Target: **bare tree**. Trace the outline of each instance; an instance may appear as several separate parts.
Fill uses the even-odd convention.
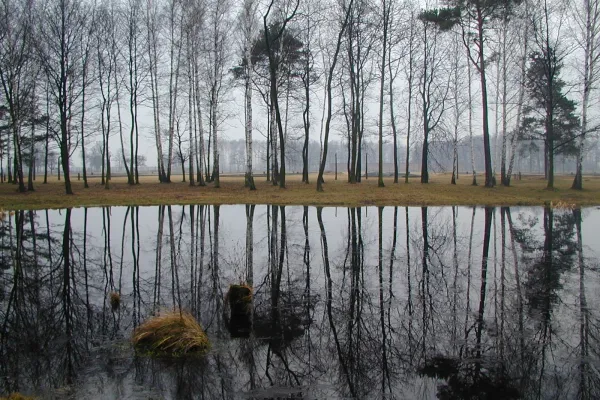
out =
[[[212,138],[213,154],[213,168],[211,180],[214,182],[214,187],[220,187],[219,144],[218,137],[219,126],[221,115],[222,97],[226,88],[225,75],[227,71],[227,65],[230,54],[229,49],[231,24],[230,17],[231,5],[230,1],[215,0],[211,3],[209,3],[207,15],[209,21],[207,24],[207,56],[206,60],[207,64],[206,68],[209,97],[209,118],[210,134]]]
[[[383,23],[382,45],[381,52],[380,82],[379,105],[379,117],[378,126],[379,130],[378,135],[378,168],[378,187],[384,187],[383,174],[383,124],[384,102],[385,75],[386,65],[386,58],[388,51],[388,40],[390,25],[391,24],[392,0],[381,0],[381,7]]]
[[[350,15],[352,11],[353,1],[355,0],[350,0],[348,5],[346,7],[342,6],[344,13],[344,18],[339,28],[339,32],[337,38],[335,51],[328,70],[326,87],[327,99],[327,113],[323,145],[323,149],[317,181],[317,191],[322,192],[323,190],[323,178],[326,162],[332,112],[332,81],[342,41],[343,36],[348,25]]]
[[[283,11],[282,22],[275,27],[275,32],[271,32],[272,27],[268,27],[269,15],[274,5],[275,0],[271,0],[266,12],[263,17],[263,24],[265,41],[269,62],[270,90],[270,97],[275,113],[275,120],[279,134],[280,148],[280,162],[279,185],[281,188],[285,188],[285,177],[286,173],[285,164],[285,146],[284,133],[278,97],[278,71],[277,67],[279,64],[275,57],[275,53],[272,48],[272,44],[276,41],[283,47],[283,40],[278,40],[282,38],[288,24],[295,16],[299,6],[300,0],[295,1],[289,10]]]
[[[491,21],[495,20],[511,10],[513,3],[518,3],[518,0],[450,0],[448,2],[451,8],[440,9],[429,15],[431,21],[439,25],[441,29],[448,30],[457,24],[461,25],[463,41],[467,49],[468,58],[479,73],[481,86],[482,106],[482,120],[485,166],[485,186],[490,187],[494,186],[492,163],[490,145],[487,82],[486,72],[487,60],[485,55],[487,30]]]
[[[24,183],[23,164],[22,129],[26,121],[31,118],[33,111],[33,91],[35,83],[35,78],[37,66],[31,54],[31,45],[33,41],[31,35],[34,23],[30,9],[32,4],[27,1],[13,1],[3,0],[0,4],[1,9],[0,16],[0,80],[2,84],[3,99],[8,110],[8,123],[14,154],[14,165],[15,183],[18,183],[19,192],[25,192],[26,188]]]
[[[464,67],[463,58],[460,50],[461,45],[459,34],[453,36],[453,47],[451,55],[452,59],[450,68],[450,73],[451,81],[450,85],[452,94],[452,145],[453,149],[452,162],[452,171],[451,184],[456,184],[459,172],[458,159],[458,155],[459,133],[464,112],[467,104],[464,100],[464,96],[461,95],[465,88],[465,79],[463,75]]]
[[[167,21],[169,44],[169,79],[168,96],[169,100],[168,117],[168,144],[166,174],[164,178],[164,182],[170,183],[175,135],[179,90],[179,83],[181,68],[181,57],[183,46],[183,21],[184,15],[182,5],[176,0],[169,0]]]
[[[138,155],[139,143],[139,127],[138,120],[141,90],[144,78],[141,68],[143,58],[140,52],[145,45],[142,33],[141,19],[142,7],[140,0],[129,0],[126,16],[126,33],[125,38],[127,45],[126,61],[128,73],[128,79],[125,80],[125,87],[129,94],[129,107],[130,121],[129,144],[129,155],[130,163],[128,177],[128,182],[130,185],[139,184]]]
[[[416,24],[412,22],[415,18],[415,12],[411,8],[410,18],[410,22],[408,42],[408,68],[406,69],[407,89],[408,94],[407,111],[407,131],[405,169],[405,183],[408,183],[409,173],[411,128],[412,129],[411,121],[412,113],[413,90],[414,72],[414,65],[416,57],[417,47],[417,35]]]
[[[160,55],[159,50],[159,37],[160,33],[159,29],[160,19],[161,15],[156,2],[147,2],[145,21],[146,27],[148,67],[150,78],[150,82],[154,127],[155,142],[157,150],[157,158],[158,176],[160,182],[167,182],[166,171],[164,164],[164,154],[162,144],[162,136],[160,120],[161,106],[160,100],[161,98],[159,88],[159,71],[158,67]]]
[[[245,179],[245,185],[251,190],[256,190],[253,174],[252,158],[253,154],[252,145],[253,139],[252,135],[253,131],[253,116],[252,103],[253,77],[252,46],[256,36],[256,15],[258,3],[254,0],[245,0],[242,6],[242,12],[240,16],[243,44],[244,83],[245,99],[244,107],[245,115],[246,166]]]
[[[422,38],[423,42],[422,65],[419,89],[421,100],[423,124],[423,135],[421,175],[421,183],[428,183],[429,174],[428,170],[429,152],[429,136],[438,126],[444,114],[450,86],[450,79],[446,78],[446,82],[441,81],[440,76],[446,72],[444,61],[446,57],[441,51],[438,44],[439,30],[437,26],[433,25],[429,22],[432,17],[429,13],[437,13],[437,11],[424,11],[418,16],[422,23]]]
[[[578,148],[576,172],[572,187],[574,189],[583,190],[583,159],[585,152],[585,143],[586,135],[589,129],[588,118],[588,114],[590,107],[590,96],[599,79],[598,68],[600,40],[600,1],[594,0],[583,0],[583,9],[574,16],[583,37],[575,41],[579,47],[583,48],[583,63],[582,78],[581,131],[578,142]]]
[[[44,4],[40,11],[41,20],[38,26],[37,37],[45,39],[36,41],[36,46],[40,61],[47,78],[51,83],[50,95],[58,107],[59,130],[58,141],[60,148],[60,156],[64,177],[66,194],[73,194],[70,177],[70,159],[74,137],[71,124],[72,116],[71,110],[75,109],[74,105],[80,95],[75,90],[80,87],[80,78],[78,65],[80,65],[82,56],[80,43],[84,34],[89,15],[85,5],[80,2],[71,0],[55,0],[49,3]]]
[[[503,184],[506,186],[510,186],[511,179],[513,172],[514,163],[522,120],[523,114],[523,104],[525,100],[527,66],[527,62],[529,55],[529,48],[530,16],[529,12],[530,2],[529,0],[525,0],[523,17],[519,19],[521,23],[519,27],[520,32],[522,32],[521,41],[521,47],[522,51],[519,55],[519,88],[517,104],[516,127],[511,135],[510,140],[511,149],[510,154],[510,159],[507,172]]]

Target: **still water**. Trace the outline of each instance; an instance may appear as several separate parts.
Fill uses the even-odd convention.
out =
[[[235,205],[86,208],[67,210],[17,211],[0,222],[0,395],[16,391],[45,398],[100,399],[234,399],[417,398],[560,399],[600,397],[600,272],[600,209],[591,208],[579,210],[539,208],[402,207],[328,208]],[[134,328],[157,311],[176,308],[188,309],[201,322],[212,342],[212,350],[203,358],[168,360],[137,356],[128,341]],[[227,318],[225,296],[230,284],[248,282],[254,289],[252,334],[237,338]],[[121,293],[121,307],[111,308],[110,293]]]

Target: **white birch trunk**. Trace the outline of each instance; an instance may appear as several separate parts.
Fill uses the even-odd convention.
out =
[[[468,126],[470,142],[471,163],[472,177],[472,185],[477,185],[475,163],[474,147],[473,132],[473,115],[472,92],[472,79],[471,66],[469,62],[467,63],[468,79],[468,112],[469,116],[468,121]],[[467,57],[469,57],[468,50],[467,51]]]
[[[508,21],[506,18],[503,22],[502,39],[502,139],[501,162],[501,181],[505,186],[507,182],[506,175],[507,129],[507,78],[508,80],[507,71],[507,39]]]
[[[596,0],[584,0],[585,12],[585,33],[583,89],[582,108],[581,133],[578,142],[578,150],[576,175],[572,187],[574,189],[583,189],[582,168],[584,152],[585,152],[585,139],[588,126],[588,111],[592,86],[596,78],[595,74],[596,54],[595,50],[598,45],[598,24],[600,17],[599,2]]]
[[[167,166],[166,178],[167,182],[170,182],[171,169],[172,165],[173,157],[175,123],[177,105],[181,52],[181,31],[179,37],[179,43],[176,45],[175,28],[175,10],[176,4],[175,0],[171,0],[170,28],[170,58],[169,97],[169,134],[168,143]],[[175,57],[175,50],[177,50],[177,54]]]
[[[195,148],[193,139],[195,126],[194,122],[193,107],[194,109],[193,98],[194,93],[193,86],[193,67],[191,54],[193,53],[190,36],[191,24],[189,24],[187,28],[186,41],[186,55],[188,79],[188,118],[189,140],[188,146],[189,154],[188,158],[189,166],[188,164],[189,174],[189,185],[194,186],[195,184],[194,173],[195,175],[194,166]]]
[[[520,83],[517,107],[516,126],[514,131],[510,139],[511,143],[510,160],[506,177],[508,187],[512,176],[518,140],[520,128],[521,128],[523,103],[525,96],[526,73],[529,48],[529,2],[525,1],[525,26],[523,40],[523,50],[520,62]]]
[[[160,108],[158,84],[158,57],[156,27],[155,15],[150,9],[151,3],[148,3],[147,14],[147,22],[148,46],[148,53],[151,91],[154,125],[155,140],[157,151],[157,164],[159,177],[159,181],[163,181],[165,170],[162,143],[162,138],[160,124]]]
[[[253,127],[252,112],[252,75],[253,69],[251,49],[253,36],[254,0],[247,0],[244,5],[245,41],[244,46],[246,66],[245,81],[245,128],[246,150],[246,172],[245,183],[251,190],[255,190],[252,167],[252,159],[253,155],[252,144],[252,133]]]

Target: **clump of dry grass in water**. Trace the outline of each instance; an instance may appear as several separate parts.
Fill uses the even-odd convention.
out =
[[[121,302],[121,298],[120,293],[116,292],[111,292],[110,295],[110,303],[113,310],[115,310],[119,308]]]
[[[35,397],[27,396],[17,392],[14,392],[10,394],[9,393],[8,397],[0,397],[0,400],[35,400]]]
[[[206,334],[200,325],[190,313],[183,311],[175,311],[173,312],[164,312],[147,320],[135,330],[132,337],[132,341],[136,349],[151,355],[156,355],[179,356],[206,353],[210,347],[210,343]]]

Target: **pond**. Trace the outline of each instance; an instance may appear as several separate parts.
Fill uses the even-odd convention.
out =
[[[85,208],[18,212],[3,216],[0,226],[0,394],[16,392],[48,398],[99,399],[175,399],[218,398],[229,399],[422,398],[597,398],[600,394],[600,366],[599,209],[429,207],[333,208],[262,206],[195,206]],[[168,359],[137,355],[130,342],[134,328],[158,311],[184,309],[195,316],[209,335],[212,348],[204,357]],[[247,331],[241,334],[229,317],[225,296],[230,285],[246,282],[253,288],[252,315]],[[120,293],[120,305],[111,306],[111,293]]]

